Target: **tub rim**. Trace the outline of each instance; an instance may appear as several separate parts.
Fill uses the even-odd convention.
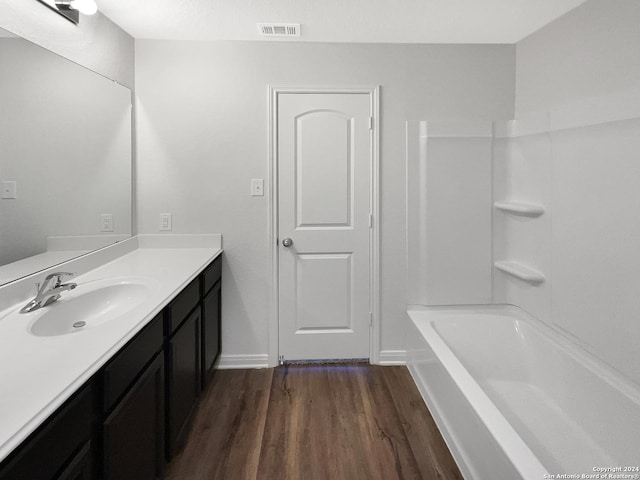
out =
[[[602,380],[625,396],[640,407],[640,386],[617,369],[594,354],[590,349],[588,344],[582,341],[570,332],[554,323],[544,322],[515,304],[502,304],[466,305],[439,306],[407,305],[407,313],[414,312],[448,312],[453,313],[457,312],[507,314],[512,315],[511,320],[521,320],[553,345],[561,350],[583,366],[591,371]],[[436,329],[431,327],[438,336],[442,338]],[[435,320],[429,320],[430,324]]]
[[[418,308],[408,308],[407,312],[416,327],[423,335],[426,341],[437,357],[440,363],[480,420],[496,441],[499,447],[518,473],[524,478],[545,478],[549,473],[532,451],[452,351],[441,336],[433,327],[433,320],[424,319],[419,326],[412,314],[426,313],[433,310],[424,306],[409,306]],[[451,311],[455,308],[435,307],[439,310],[446,310]]]
[[[451,317],[437,318],[429,318],[428,314],[447,313],[454,317],[457,313],[498,315],[511,322],[522,322],[547,341],[594,374],[599,379],[640,407],[640,386],[628,378],[615,368],[594,355],[587,347],[570,333],[554,324],[543,322],[516,305],[506,304],[486,304],[484,305],[463,305],[441,306],[407,305],[407,313],[414,326],[418,329],[448,375],[485,427],[489,431],[508,460],[523,478],[542,478],[549,473],[534,453],[485,392],[473,376],[463,365],[433,324],[437,321],[446,321]]]

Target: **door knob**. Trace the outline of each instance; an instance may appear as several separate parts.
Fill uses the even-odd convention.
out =
[[[284,240],[283,238],[282,245],[287,248],[293,245],[293,240],[290,238],[285,238]]]

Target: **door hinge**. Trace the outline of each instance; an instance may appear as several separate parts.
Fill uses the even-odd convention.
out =
[[[373,228],[373,223],[374,219],[373,218],[373,214],[370,214],[369,217],[369,228]]]
[[[373,122],[374,120],[372,115],[371,117],[370,115],[369,120],[368,126],[369,130],[373,130]]]
[[[372,326],[373,324],[373,316],[372,312],[369,312],[369,326]]]

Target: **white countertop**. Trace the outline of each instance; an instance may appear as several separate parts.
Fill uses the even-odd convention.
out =
[[[24,306],[20,304],[0,312],[0,462],[60,406],[140,330],[216,257],[223,251],[216,247],[202,248],[139,248],[71,280],[79,285],[75,290],[62,293],[63,297],[81,294],[83,282],[116,277],[147,277],[156,280],[157,286],[145,301],[133,309],[125,320],[106,322],[93,328],[70,334],[51,337],[37,337],[28,332],[28,318],[22,323],[6,316]]]

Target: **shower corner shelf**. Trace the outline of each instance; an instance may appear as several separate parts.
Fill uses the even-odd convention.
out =
[[[539,284],[545,281],[545,277],[544,274],[524,264],[514,261],[497,261],[493,264],[497,269],[509,274],[524,281],[534,284]]]
[[[526,216],[536,217],[542,215],[545,211],[542,205],[527,203],[520,202],[502,201],[498,201],[494,203],[494,207],[500,210],[514,214]]]

